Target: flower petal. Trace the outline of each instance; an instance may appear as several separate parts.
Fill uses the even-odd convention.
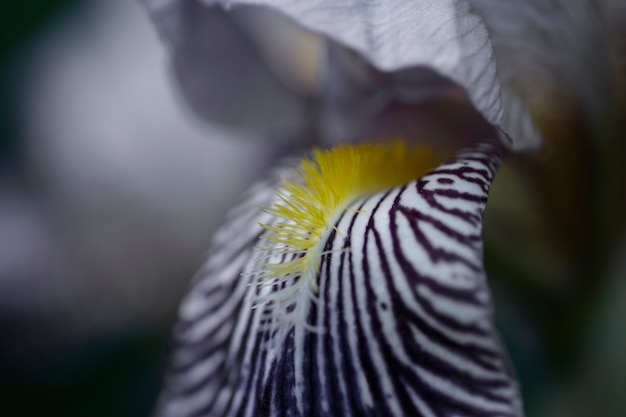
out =
[[[486,29],[480,18],[472,12],[467,2],[454,0],[433,0],[408,2],[403,0],[379,1],[350,0],[339,3],[331,0],[307,1],[264,0],[260,1],[238,0],[227,4],[260,4],[278,9],[304,26],[322,34],[359,53],[378,70],[392,72],[420,67],[420,74],[428,68],[464,87],[473,103],[491,124],[499,125],[502,120],[502,108],[500,100],[500,88],[491,43]],[[424,90],[430,85],[419,85],[408,89]],[[406,88],[403,94],[410,95]]]
[[[175,68],[185,94],[194,108],[204,117],[224,123],[241,124],[283,134],[292,133],[305,125],[305,101],[284,86],[259,58],[259,51],[252,47],[263,31],[248,32],[246,37],[241,30],[238,13],[277,11],[292,19],[284,19],[283,24],[293,21],[315,33],[323,35],[345,49],[359,54],[374,70],[366,80],[347,80],[342,92],[332,91],[332,98],[343,94],[344,108],[349,117],[366,115],[394,101],[409,102],[424,100],[436,92],[456,85],[465,90],[470,101],[487,121],[505,132],[502,138],[508,146],[518,150],[539,144],[539,136],[520,93],[501,79],[500,66],[521,61],[508,55],[527,56],[507,48],[501,56],[494,56],[494,39],[499,39],[501,26],[497,24],[497,13],[485,13],[489,21],[487,26],[482,15],[489,0],[425,0],[409,2],[402,0],[349,0],[338,3],[331,0],[178,0],[144,0],[162,34],[170,45],[174,56]],[[530,2],[517,1],[498,8],[508,13],[509,9],[524,20],[536,18],[537,7]],[[347,122],[343,116],[339,120],[331,118],[321,128],[323,132],[332,134],[359,124],[348,120],[348,126],[334,126]],[[324,83],[331,83],[337,90],[337,76],[333,73],[346,70],[330,59]],[[222,7],[232,15],[227,17]],[[511,32],[504,30],[504,38]]]
[[[257,134],[262,133],[281,137],[300,132],[304,129],[307,109],[305,97],[286,82],[285,76],[279,79],[263,58],[258,37],[260,30],[254,30],[255,17],[240,8],[230,13],[219,7],[208,7],[199,0],[180,1],[162,0],[144,0],[162,38],[170,49],[174,73],[184,96],[194,111],[203,118],[222,125],[249,129]],[[286,19],[265,13],[258,17],[264,21],[268,19],[280,19],[279,27],[287,26],[288,35],[279,38],[290,40],[299,35],[294,25],[289,26]],[[274,33],[268,33],[269,41],[277,39]],[[265,31],[271,31],[270,25]],[[299,58],[289,55],[293,59]]]
[[[478,145],[407,185],[355,201],[336,222],[335,229],[326,240],[317,281],[319,289],[306,314],[306,326],[295,325],[284,338],[277,341],[275,328],[268,326],[263,306],[253,307],[252,301],[263,289],[256,285],[254,247],[263,229],[253,226],[258,222],[274,224],[279,220],[266,213],[259,214],[258,204],[269,204],[280,174],[261,185],[235,211],[215,240],[215,249],[200,278],[182,306],[171,370],[158,410],[159,416],[405,416],[409,415],[440,416],[459,415],[522,416],[518,388],[492,323],[492,305],[482,263],[481,223],[488,190],[499,161],[499,153],[492,145]]]
[[[487,0],[467,0],[482,18],[490,34],[496,58],[501,83],[507,87],[501,92],[505,110],[502,128],[516,140],[525,138],[538,140],[528,114],[529,109],[538,119],[546,114],[557,114],[564,109],[554,107],[554,95],[561,100],[565,99],[579,107],[591,123],[606,122],[607,105],[612,105],[613,84],[614,77],[607,45],[606,29],[602,21],[599,2],[584,0],[523,0],[509,1]],[[513,148],[522,148],[525,143],[513,141]]]

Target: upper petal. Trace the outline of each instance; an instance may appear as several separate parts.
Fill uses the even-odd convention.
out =
[[[252,4],[272,7],[286,14],[305,27],[322,34],[359,53],[379,70],[390,72],[420,66],[430,68],[466,88],[472,101],[490,123],[499,124],[502,118],[502,108],[499,96],[499,86],[491,43],[486,29],[480,17],[473,13],[467,1],[449,0],[433,0],[408,2],[404,0],[351,0],[339,2],[328,0],[311,1],[299,0],[239,0],[218,2],[212,2],[234,6],[242,4]]]
[[[283,40],[282,45],[275,45],[288,55],[289,65],[301,65],[308,52],[301,49],[312,44],[304,33],[282,18],[268,12],[251,15],[245,10],[239,9],[230,13],[219,7],[208,7],[199,0],[180,1],[162,0],[145,0],[146,5],[162,38],[168,47],[172,60],[173,71],[184,97],[195,113],[212,122],[231,127],[243,128],[257,134],[264,134],[281,137],[292,136],[305,129],[307,107],[305,95],[298,87],[292,78],[299,75],[296,70],[288,69],[286,76],[279,77],[263,54],[266,44],[278,38]],[[260,24],[264,25],[266,33],[253,29]],[[278,19],[280,23],[266,23]]]
[[[576,104],[590,123],[600,124],[606,121],[606,115],[614,101],[615,77],[599,3],[587,0],[519,0],[509,1],[487,0],[404,1],[354,0],[338,3],[331,0],[306,1],[278,0],[233,0],[227,4],[261,4],[279,9],[306,27],[318,32],[357,52],[378,70],[392,74],[386,81],[394,99],[413,102],[438,83],[431,78],[421,83],[403,79],[397,74],[423,76],[425,67],[463,87],[473,104],[489,122],[502,130],[504,143],[517,150],[534,147],[541,143],[536,119],[561,110],[554,108],[554,103],[562,97]],[[369,95],[380,94],[381,86],[373,84],[378,89]]]
[[[222,6],[236,14],[241,6],[260,6],[281,12],[303,27],[327,37],[343,47],[359,54],[378,71],[390,75],[383,85],[371,78],[366,81],[369,96],[365,101],[377,100],[378,109],[392,101],[411,102],[422,100],[443,84],[456,84],[465,90],[470,101],[490,124],[503,129],[505,142],[513,148],[526,148],[539,144],[538,134],[520,96],[500,81],[497,65],[508,57],[500,57],[496,63],[491,36],[497,37],[498,33],[489,33],[482,16],[477,15],[468,0],[427,0],[408,2],[404,0],[351,0],[339,2],[328,0],[206,0],[182,1],[146,0],[155,17],[158,26],[172,29],[163,31],[174,47],[177,71],[190,101],[206,116],[235,120],[239,117],[242,123],[249,120],[269,120],[277,125],[293,123],[302,127],[298,117],[302,117],[302,103],[282,90],[255,59],[237,63],[222,62],[222,57],[214,51],[218,44],[228,43],[231,54],[242,58],[253,54],[243,43],[216,36],[209,19],[222,13],[217,6]],[[364,96],[356,94],[348,106],[363,107]],[[256,104],[261,100],[269,100],[266,108],[246,105],[245,98]],[[233,113],[228,113],[227,93],[232,93]],[[252,84],[252,88],[242,88],[237,82]],[[525,8],[521,2],[511,8]],[[281,116],[268,118],[266,112]],[[337,69],[331,66],[329,77]],[[358,112],[368,116],[367,109]],[[177,24],[167,24],[174,19]],[[259,113],[257,118],[254,113],[255,108]],[[202,79],[212,77],[215,81]]]
[[[357,74],[329,59],[324,87],[330,83],[332,100],[341,99],[345,105],[331,108],[332,113],[320,128],[345,138],[354,133],[363,136],[357,126],[364,126],[390,103],[419,101],[440,93],[441,87],[453,84],[465,90],[470,101],[487,121],[501,130],[503,142],[513,149],[531,148],[541,143],[537,126],[544,115],[561,111],[555,104],[564,99],[574,103],[592,123],[602,123],[615,98],[615,79],[621,79],[610,55],[605,24],[609,24],[609,35],[618,40],[620,20],[611,15],[603,18],[598,2],[586,0],[518,0],[512,1],[478,0],[426,0],[410,2],[402,0],[348,0],[337,3],[331,0],[145,0],[165,38],[172,47],[177,73],[184,91],[193,107],[205,117],[225,123],[248,126],[275,134],[292,134],[318,121],[307,113],[306,100],[281,80],[281,75],[269,70],[267,59],[260,59],[273,45],[258,41],[266,30],[241,30],[240,9],[274,10],[292,19],[276,18],[277,25],[293,21],[332,40],[343,48],[358,54],[374,71]],[[228,8],[234,18],[227,17],[217,6]],[[291,56],[298,47],[287,50],[283,55]],[[621,43],[617,40],[613,52],[619,52]],[[269,40],[288,39],[292,36],[278,36]],[[605,0],[600,5],[618,3]]]

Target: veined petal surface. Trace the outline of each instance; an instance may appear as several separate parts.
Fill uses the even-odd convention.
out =
[[[420,66],[432,68],[466,88],[473,102],[491,123],[498,124],[502,117],[502,110],[499,98],[499,86],[492,49],[488,34],[479,16],[472,13],[468,2],[455,0],[425,0],[408,2],[404,0],[351,0],[339,2],[328,0],[315,1],[297,0],[238,0],[222,2],[231,6],[242,4],[255,4],[276,8],[304,26],[322,34],[360,53],[377,68],[384,71],[393,71]]]
[[[281,84],[279,77],[269,71],[254,46],[258,30],[252,37],[236,27],[237,15],[240,11],[268,10],[277,11],[302,27],[329,39],[342,48],[357,53],[368,64],[373,66],[380,74],[364,80],[347,80],[342,93],[332,92],[331,96],[341,95],[359,109],[357,113],[367,115],[373,106],[379,109],[395,100],[406,103],[424,100],[451,84],[464,89],[470,102],[488,122],[506,132],[502,137],[505,144],[514,149],[523,149],[539,145],[539,135],[526,106],[525,97],[501,79],[500,66],[511,68],[508,62],[520,62],[515,56],[529,56],[507,48],[502,56],[494,56],[494,40],[499,38],[500,25],[494,24],[493,13],[486,13],[490,23],[487,27],[482,15],[484,0],[347,0],[339,2],[331,0],[144,0],[160,31],[172,50],[176,72],[189,102],[204,116],[210,119],[274,131],[292,132],[303,125],[306,109],[305,100]],[[533,19],[538,13],[532,2],[514,1],[499,9],[517,11],[521,19]],[[320,88],[346,77],[333,74],[346,70],[330,60]],[[363,109],[362,100],[368,103],[369,108]],[[257,105],[264,99],[267,105]],[[379,77],[383,73],[384,83]]]
[[[317,295],[309,305],[305,325],[295,325],[283,339],[275,341],[276,330],[267,324],[264,307],[252,303],[264,291],[275,291],[279,288],[258,286],[255,273],[258,263],[258,237],[267,231],[256,224],[274,225],[281,221],[258,207],[272,203],[281,172],[256,187],[235,210],[215,239],[213,253],[181,308],[181,317],[175,332],[175,347],[171,367],[157,412],[161,417],[227,416],[522,416],[518,388],[492,322],[492,305],[482,262],[482,215],[490,184],[499,163],[499,151],[491,145],[476,145],[417,180],[392,189],[355,200],[336,221],[324,244],[317,280]]]

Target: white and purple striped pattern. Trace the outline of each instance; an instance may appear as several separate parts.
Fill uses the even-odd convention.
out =
[[[354,201],[342,214],[326,242],[318,279],[318,301],[310,303],[307,325],[323,331],[313,331],[297,324],[280,343],[270,343],[276,332],[266,325],[263,308],[251,308],[260,291],[273,291],[256,285],[254,247],[263,231],[257,224],[277,222],[258,208],[270,203],[277,178],[256,188],[215,238],[215,249],[200,278],[182,306],[171,367],[157,411],[158,417],[277,416],[477,416],[522,417],[518,388],[492,322],[492,306],[482,261],[482,216],[489,188],[501,157],[496,147],[482,144],[465,151],[415,182]]]

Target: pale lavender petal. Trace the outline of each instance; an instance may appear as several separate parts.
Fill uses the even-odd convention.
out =
[[[332,139],[363,134],[357,127],[366,125],[392,102],[415,103],[439,95],[442,90],[458,88],[467,93],[467,99],[489,123],[502,130],[505,143],[514,148],[528,148],[539,144],[538,134],[522,99],[501,81],[498,66],[507,56],[495,58],[492,38],[498,33],[489,33],[482,16],[476,13],[470,0],[428,0],[408,2],[403,0],[350,0],[339,2],[328,0],[207,0],[201,1],[145,0],[160,30],[172,48],[176,70],[187,98],[199,113],[211,119],[281,132],[292,133],[306,124],[304,103],[272,75],[250,47],[260,32],[248,39],[233,29],[237,14],[250,9],[278,11],[307,29],[324,36],[357,55],[378,74],[347,74],[347,85],[339,86],[335,72],[343,70],[330,58],[327,75],[322,81],[332,83],[331,97],[330,104],[334,106],[325,116],[331,115],[318,128]],[[229,50],[232,58],[224,59],[223,49]],[[224,15],[223,8],[233,15],[232,20]]]

